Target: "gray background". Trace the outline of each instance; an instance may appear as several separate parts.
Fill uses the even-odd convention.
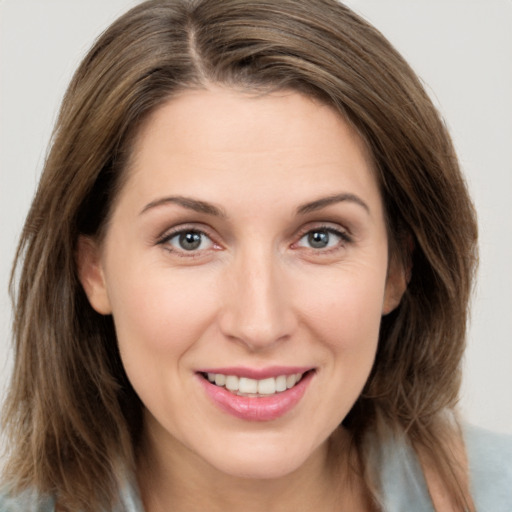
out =
[[[352,0],[347,3],[376,25],[405,56],[423,79],[431,95],[445,117],[452,134],[478,210],[481,233],[481,261],[478,284],[473,305],[461,406],[464,416],[473,423],[495,430],[512,433],[512,194],[512,0]],[[7,293],[8,276],[17,239],[40,173],[60,100],[73,71],[95,37],[118,15],[137,3],[132,0],[0,0],[0,341],[0,392],[6,385],[11,366],[10,339],[10,304]]]

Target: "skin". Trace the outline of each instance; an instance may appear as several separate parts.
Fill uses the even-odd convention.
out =
[[[339,426],[360,393],[374,362],[381,317],[396,307],[406,286],[403,270],[388,261],[388,243],[382,201],[370,159],[362,140],[334,110],[298,93],[285,92],[257,96],[213,86],[206,90],[188,91],[170,100],[150,117],[139,134],[124,185],[114,205],[110,223],[101,244],[83,237],[79,246],[79,275],[92,306],[101,314],[113,314],[122,361],[133,386],[146,407],[142,454],[138,477],[146,510],[339,510],[341,504],[354,511],[369,509],[361,483],[347,474],[346,435]],[[247,421],[223,412],[205,393],[196,372],[201,368],[243,366],[257,369],[275,365],[314,368],[314,374],[300,402],[281,418],[263,422]],[[201,233],[199,249],[185,251],[176,232],[190,230]],[[209,212],[189,208],[191,203],[167,198],[190,198],[213,205]],[[311,246],[311,233],[328,240],[327,247]]]

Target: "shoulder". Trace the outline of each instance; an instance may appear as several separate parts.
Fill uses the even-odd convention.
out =
[[[54,512],[55,508],[53,500],[49,498],[43,498],[35,493],[27,491],[19,494],[11,494],[3,488],[0,492],[0,512]]]
[[[26,492],[18,494],[11,494],[0,489],[0,512],[56,512],[54,500],[50,498],[43,498],[36,493]],[[142,512],[143,508],[138,494],[138,490],[134,487],[127,487],[121,494],[121,498],[118,507],[112,512]]]
[[[414,512],[433,512],[432,502],[427,487],[426,481],[419,460],[405,435],[394,435],[391,432],[384,442],[371,442],[371,457],[375,462],[376,475],[380,492],[379,499],[381,510],[388,512],[410,512],[411,503],[414,503]]]
[[[7,487],[0,487],[0,512],[56,512],[55,502],[54,498],[42,496],[36,492],[26,491],[19,493],[10,493]],[[120,497],[118,505],[114,507],[113,512],[143,512],[143,506],[139,494],[135,478],[131,478],[124,483],[120,493]]]
[[[504,434],[497,434],[472,426],[465,426],[463,430],[469,466],[471,489],[477,510],[491,510],[495,512],[510,512],[512,508],[512,436]]]
[[[471,492],[477,511],[512,512],[512,436],[493,433],[476,427],[464,425],[463,432],[469,468]],[[426,477],[418,458],[405,437],[390,438],[386,443],[376,446],[380,480],[382,506],[383,510],[406,512],[410,509],[410,503],[415,503],[415,511],[430,512],[434,510],[428,489]]]

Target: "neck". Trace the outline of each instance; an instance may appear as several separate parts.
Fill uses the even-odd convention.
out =
[[[229,475],[217,470],[177,441],[171,442],[169,446],[163,447],[154,443],[151,436],[146,436],[140,454],[137,474],[143,502],[146,512],[161,512],[171,510],[178,512],[201,510],[212,512],[238,511],[249,512],[264,512],[312,511],[321,510],[326,512],[343,510],[366,511],[368,507],[361,482],[349,474],[354,462],[348,460],[348,443],[346,434],[341,430],[333,438],[320,447],[300,468],[279,478],[265,479],[255,479]]]

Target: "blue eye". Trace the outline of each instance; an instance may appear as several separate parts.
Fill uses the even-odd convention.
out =
[[[201,250],[209,249],[213,244],[210,238],[205,234],[199,231],[193,230],[185,230],[173,234],[165,239],[163,243],[170,245],[173,249],[182,251],[191,252]]]
[[[315,229],[308,232],[300,238],[298,245],[302,247],[306,247],[320,250],[335,247],[348,238],[344,234],[332,229],[321,228],[323,229]]]

